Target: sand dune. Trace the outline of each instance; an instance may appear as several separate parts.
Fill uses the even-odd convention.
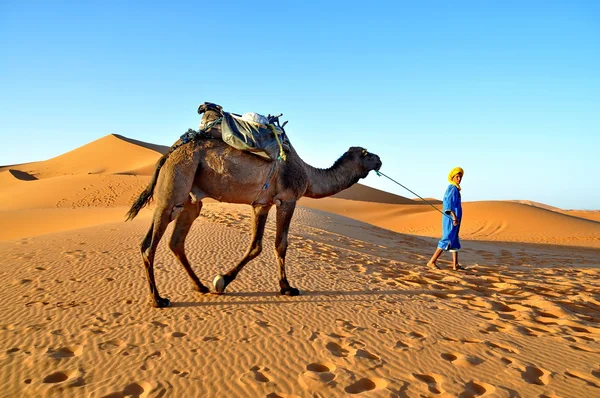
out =
[[[517,201],[511,201],[514,202],[521,203],[557,212],[580,218],[588,219],[594,221],[600,221],[600,210],[576,210],[562,209],[537,202],[524,200],[519,200]]]
[[[66,175],[87,174],[101,174],[124,173],[148,166],[148,164],[155,163],[165,149],[165,147],[140,142],[116,135],[111,134],[59,156],[48,160],[0,168],[0,172],[10,169],[21,171],[40,179]]]
[[[379,190],[360,184],[356,184],[351,187],[331,197],[335,198],[365,202],[389,204],[414,204],[416,201],[404,197]]]
[[[563,210],[563,213],[576,217],[590,220],[600,222],[600,211],[596,210]]]
[[[519,203],[486,201],[480,202],[463,203],[464,220],[461,229],[461,239],[466,240],[481,240],[556,244],[573,246],[600,247],[600,223]],[[332,198],[321,200],[302,198],[300,205],[342,215],[398,232],[438,238],[441,232],[441,214],[428,204],[398,206],[383,204],[373,205],[366,202],[341,200]]]
[[[6,396],[148,397],[152,396],[373,397],[592,397],[600,390],[600,349],[599,250],[573,252],[567,248],[470,242],[462,257],[469,272],[432,271],[422,267],[435,240],[404,235],[319,210],[298,208],[290,233],[287,276],[303,295],[287,298],[276,293],[278,272],[272,248],[275,228],[272,220],[267,224],[264,253],[245,267],[223,296],[193,293],[186,274],[162,241],[157,254],[156,278],[161,294],[171,299],[174,307],[157,311],[146,305],[147,289],[138,245],[150,222],[147,214],[129,223],[113,223],[35,237],[0,242],[0,271],[4,281],[0,290],[0,357],[2,394]],[[215,274],[227,271],[242,254],[250,239],[250,219],[246,205],[208,204],[203,216],[193,225],[188,242],[189,257],[202,282],[209,285]]]
[[[465,202],[461,262],[469,271],[451,272],[447,255],[438,262],[443,269],[435,272],[424,267],[438,239],[441,215],[429,205],[360,185],[327,199],[302,199],[293,219],[286,265],[289,281],[303,293],[296,298],[278,295],[278,270],[273,250],[275,227],[272,215],[267,225],[263,253],[247,265],[222,296],[193,293],[186,274],[167,248],[172,223],[158,248],[155,271],[160,293],[173,301],[172,308],[157,310],[147,306],[147,287],[139,246],[151,222],[152,208],[143,210],[133,222],[123,222],[125,212],[150,179],[156,161],[168,149],[113,134],[50,160],[0,168],[0,270],[2,282],[0,297],[0,389],[3,396],[160,397],[164,396],[251,397],[495,397],[590,397],[600,392],[600,283],[600,223],[595,212],[566,211],[535,203],[495,202]],[[239,260],[250,240],[250,207],[207,201],[185,245],[194,270],[207,287],[216,274],[226,272]]]
[[[0,234],[0,239],[21,238],[20,233],[34,233],[35,227],[24,229],[18,225],[19,217],[6,212],[17,211],[24,212],[29,209],[101,208],[122,207],[124,211],[146,185],[158,159],[169,148],[126,138],[118,135],[109,135],[50,160],[0,168],[0,208],[7,226]],[[600,212],[568,211],[530,201],[496,201],[464,203],[465,218],[461,231],[462,240],[479,240],[540,243],[574,246],[600,247]],[[440,233],[440,214],[430,206],[419,200],[413,200],[362,185],[356,185],[332,197],[318,200],[303,198],[300,205],[350,217],[393,231],[437,238]],[[37,212],[41,224],[51,225],[50,220],[58,221],[53,212]],[[64,223],[56,223],[57,231],[69,229],[69,218],[65,218]],[[431,198],[430,202],[441,208],[439,202]],[[53,232],[45,227],[42,233]]]

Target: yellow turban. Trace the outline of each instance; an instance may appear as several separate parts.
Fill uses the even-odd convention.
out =
[[[450,183],[456,186],[459,190],[461,189],[459,185],[453,181],[454,176],[458,175],[456,174],[464,175],[464,170],[460,167],[456,167],[452,169],[448,175],[448,179]]]

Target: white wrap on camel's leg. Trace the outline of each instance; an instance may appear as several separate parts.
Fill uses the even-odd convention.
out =
[[[213,280],[213,285],[215,289],[215,290],[218,294],[222,294],[224,292],[225,284],[225,280],[222,275],[217,275]]]

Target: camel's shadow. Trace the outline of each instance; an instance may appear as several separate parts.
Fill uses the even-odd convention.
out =
[[[339,291],[311,291],[307,290],[302,292],[299,296],[292,297],[283,295],[277,292],[234,292],[221,295],[215,294],[205,295],[219,301],[171,302],[171,308],[180,308],[225,305],[237,305],[241,306],[252,305],[274,305],[293,304],[311,302],[324,302],[329,303],[349,301],[373,301],[372,296],[400,296],[419,295],[428,291],[426,290],[409,290],[405,291],[389,290]],[[241,298],[255,298],[252,300],[237,300]],[[233,298],[233,300],[228,300],[228,298]]]

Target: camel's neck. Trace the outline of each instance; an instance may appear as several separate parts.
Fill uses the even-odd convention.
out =
[[[304,196],[314,198],[321,198],[333,195],[355,184],[359,179],[363,177],[357,169],[355,164],[350,163],[340,159],[331,167],[327,169],[317,169],[305,163],[309,184]]]

